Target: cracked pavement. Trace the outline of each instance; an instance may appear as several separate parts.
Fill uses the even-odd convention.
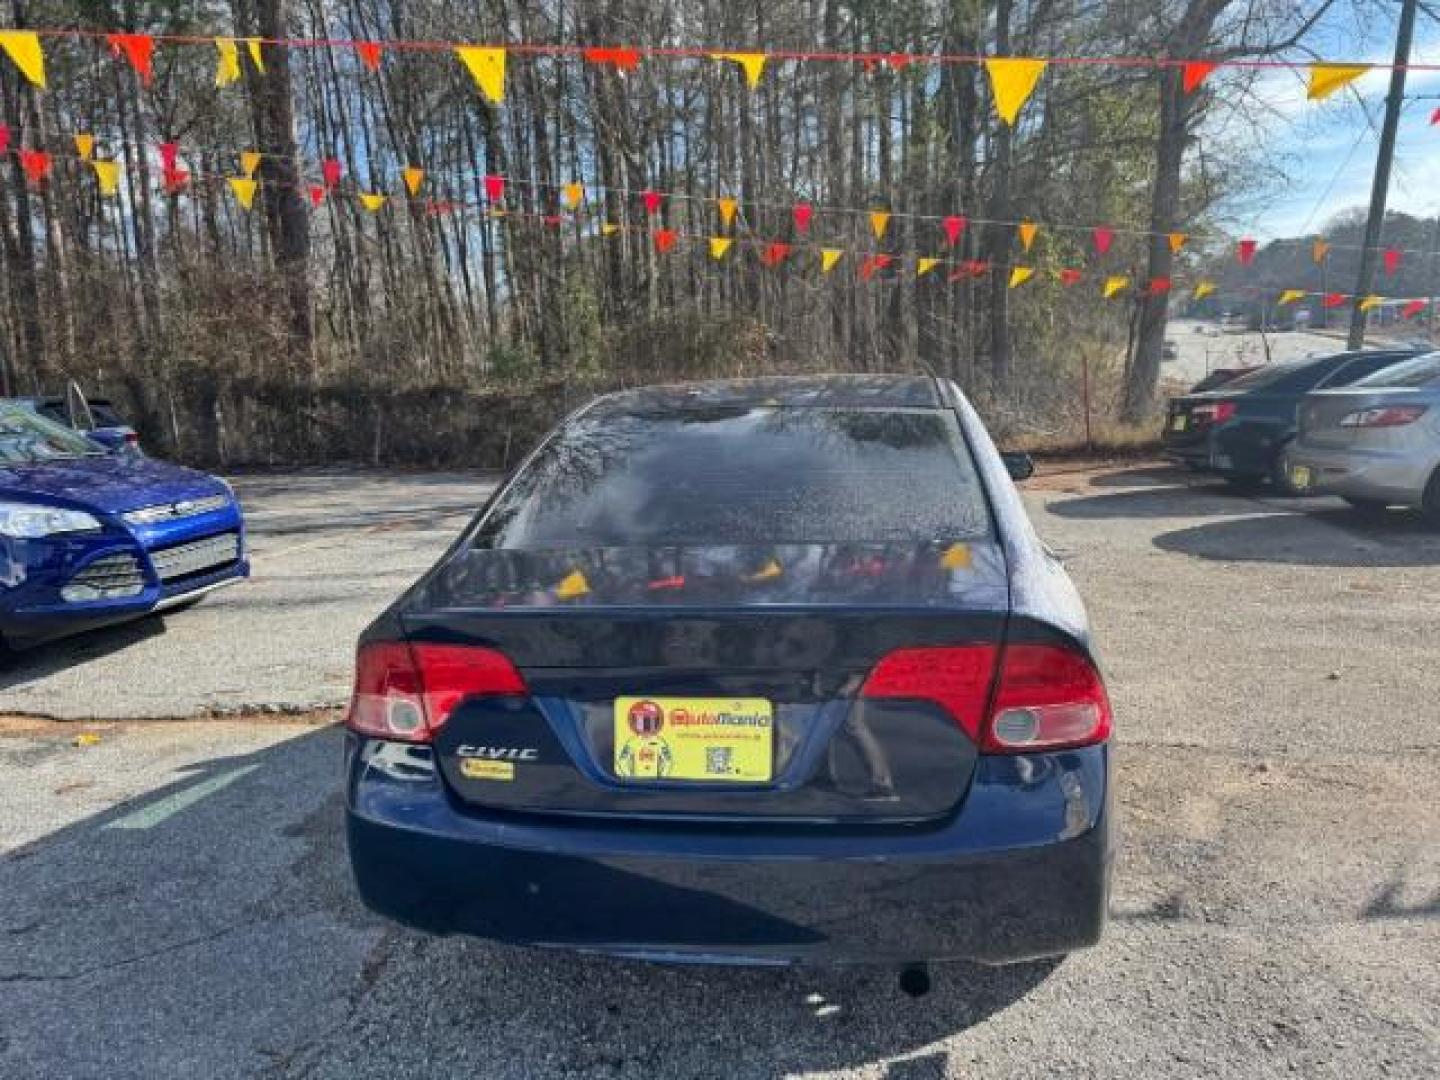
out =
[[[900,995],[891,971],[670,968],[420,936],[369,916],[351,890],[340,831],[339,732],[316,719],[0,724],[0,1074],[9,1077],[857,1077],[1432,1077],[1440,1073],[1440,737],[1436,734],[1434,613],[1440,605],[1440,539],[1403,516],[1367,523],[1330,504],[1237,496],[1166,469],[1058,466],[1026,488],[1038,529],[1066,558],[1095,620],[1119,719],[1117,794],[1121,842],[1110,928],[1100,947],[1056,962],[999,969],[939,968],[933,993],[917,1002]],[[319,621],[312,648],[323,656],[349,649],[348,627]],[[399,588],[408,569],[392,568],[380,594]],[[99,734],[98,744],[74,746],[80,731]]]

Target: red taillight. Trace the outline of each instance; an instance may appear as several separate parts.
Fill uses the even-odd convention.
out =
[[[861,690],[861,696],[870,699],[914,699],[931,701],[945,708],[972,740],[979,743],[998,652],[997,645],[984,644],[953,647],[932,647],[899,649],[884,656],[871,672]]]
[[[137,446],[139,443],[139,438],[138,433],[133,432],[129,432],[124,435],[123,441],[126,445]]]
[[[1355,428],[1392,427],[1408,425],[1419,419],[1428,410],[1426,405],[1408,405],[1367,409],[1346,414],[1339,422],[1340,427]]]
[[[1237,410],[1237,404],[1232,401],[1221,401],[1194,406],[1192,410],[1192,416],[1199,422],[1214,424],[1225,422],[1234,416]]]
[[[1105,741],[1111,733],[1112,716],[1108,697],[1098,671],[1084,655],[1064,647],[1052,645],[1017,644],[1006,646],[982,748],[985,752],[1016,753],[1087,745]]]
[[[1111,733],[1111,710],[1101,677],[1086,656],[1059,645],[1009,645],[1002,651],[993,645],[901,649],[886,655],[871,672],[860,692],[864,698],[928,700],[942,706],[984,753],[1021,753],[1089,745],[1105,741]]]
[[[427,743],[465,698],[473,696],[528,693],[524,681],[505,655],[489,648],[425,643],[375,642],[361,646],[358,654],[354,693],[345,724],[357,732],[386,738]]]

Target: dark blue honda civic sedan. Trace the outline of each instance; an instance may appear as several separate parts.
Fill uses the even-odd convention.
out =
[[[0,646],[17,650],[69,634],[188,604],[212,590],[248,575],[241,510],[229,487],[219,479],[194,470],[137,455],[113,453],[100,444],[25,407],[0,401]]]
[[[569,418],[509,477],[445,556],[362,635],[347,734],[346,788],[349,852],[360,894],[371,908],[421,929],[653,959],[737,963],[1011,961],[1060,954],[1096,942],[1104,927],[1111,860],[1109,779],[1111,711],[1075,588],[1033,533],[1003,458],[952,383],[911,376],[819,376],[692,384],[605,396]]]

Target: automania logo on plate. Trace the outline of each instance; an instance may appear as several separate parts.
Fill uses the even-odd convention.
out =
[[[671,711],[669,721],[672,725],[679,726],[693,725],[747,727],[767,727],[771,725],[771,717],[761,712],[735,712],[724,710],[713,712],[702,710],[693,712],[684,708],[677,708]]]

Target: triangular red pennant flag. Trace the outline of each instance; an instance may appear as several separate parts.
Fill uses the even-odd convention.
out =
[[[174,167],[163,169],[163,181],[168,194],[177,195],[182,191],[190,179],[190,171]]]
[[[172,172],[177,168],[178,154],[178,142],[170,141],[161,144],[159,148],[163,171]]]
[[[497,202],[503,200],[506,186],[505,178],[497,175],[486,175],[483,181],[485,194],[488,201]]]
[[[424,205],[426,214],[430,216],[444,216],[454,211],[454,202],[447,200],[427,200]]]
[[[1339,307],[1345,304],[1347,298],[1345,294],[1341,293],[1330,293],[1325,295],[1322,301],[1323,308],[1331,309]]]
[[[562,219],[561,215],[555,214],[545,215],[542,219],[542,223],[548,227],[558,228],[562,223]]]
[[[862,280],[868,281],[872,279],[877,272],[886,268],[893,262],[893,255],[879,254],[866,258],[860,266],[859,273]]]
[[[342,164],[338,159],[331,157],[323,160],[321,164],[322,177],[326,188],[333,189],[338,185],[342,174]]]
[[[10,140],[10,129],[8,125],[0,124],[0,155],[8,151]]]
[[[669,252],[676,244],[679,235],[672,229],[661,229],[654,232],[653,239],[656,251],[661,254]]]
[[[1058,273],[1059,279],[1063,285],[1067,287],[1072,286],[1080,281],[1083,275],[1081,270],[1071,268],[1060,269]]]
[[[806,233],[809,229],[814,209],[808,204],[802,203],[794,205],[793,212],[793,217],[797,233],[802,234]]]
[[[771,242],[762,256],[762,262],[769,267],[773,267],[784,261],[791,251],[791,245],[783,242]]]
[[[584,49],[583,54],[584,59],[593,63],[610,65],[621,71],[627,71],[637,69],[640,58],[638,50],[631,48],[609,48],[593,47]]]
[[[1110,250],[1114,236],[1113,230],[1107,227],[1097,227],[1092,230],[1092,237],[1095,248],[1098,254],[1103,256]]]
[[[1430,123],[1432,126],[1436,125],[1440,125],[1440,108],[1436,108],[1432,114],[1430,119]]]
[[[1167,277],[1157,277],[1150,280],[1147,289],[1147,295],[1152,296],[1157,296],[1169,292],[1171,288],[1171,279]]]
[[[1217,63],[1209,61],[1188,61],[1183,64],[1182,75],[1183,92],[1187,94],[1192,92],[1202,84],[1205,80],[1217,67]]]
[[[382,53],[382,45],[375,42],[360,41],[355,43],[356,52],[362,64],[370,71],[378,71],[381,65]]]
[[[967,220],[964,216],[956,215],[949,215],[942,220],[942,225],[948,245],[952,247],[958,243],[967,225]]]
[[[1245,266],[1249,266],[1253,262],[1257,248],[1257,240],[1247,238],[1239,241],[1237,249],[1237,256],[1240,263]]]
[[[21,165],[27,180],[32,184],[39,184],[49,174],[51,167],[51,158],[49,154],[43,151],[31,149],[21,149],[19,153]]]
[[[142,85],[149,87],[153,78],[153,63],[154,39],[148,35],[136,34],[110,34],[107,38],[108,43],[117,55],[124,55],[133,68],[140,76]]]
[[[1409,302],[1401,309],[1401,317],[1408,320],[1413,318],[1421,312],[1427,305],[1427,301],[1423,299],[1417,299]]]
[[[653,216],[660,211],[662,198],[658,192],[651,190],[646,190],[641,193],[641,197],[646,213]]]
[[[1388,249],[1383,252],[1382,258],[1383,260],[1384,271],[1387,276],[1392,276],[1399,270],[1402,259],[1402,252],[1397,249]]]
[[[326,188],[322,185],[310,185],[308,189],[309,197],[313,207],[318,208],[324,200]]]
[[[978,278],[986,274],[990,268],[988,261],[984,260],[968,260],[963,264],[966,271],[970,276]]]

